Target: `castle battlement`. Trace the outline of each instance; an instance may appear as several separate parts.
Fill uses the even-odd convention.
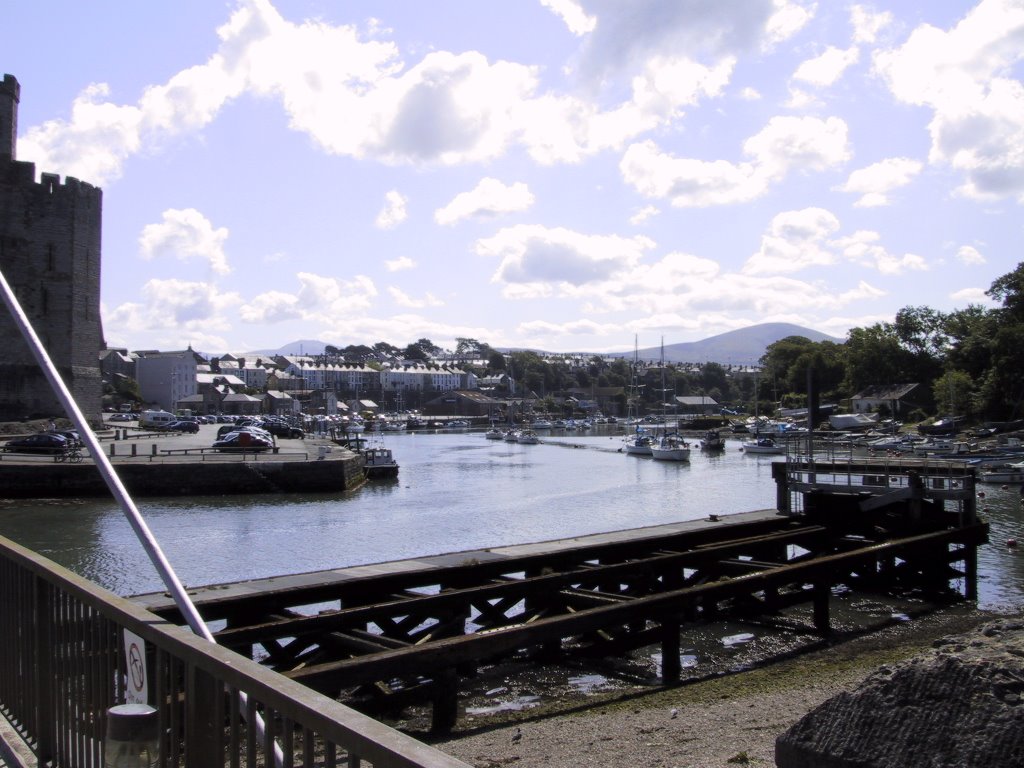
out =
[[[14,77],[6,74],[0,84],[0,208],[5,214],[0,220],[0,267],[17,294],[20,305],[83,411],[91,416],[99,413],[102,390],[98,355],[103,346],[100,304],[102,189],[77,178],[42,172],[37,183],[35,163],[17,160],[15,148],[20,87]],[[39,416],[55,416],[64,411],[12,319],[0,310],[0,337],[8,341],[0,367],[0,421]]]

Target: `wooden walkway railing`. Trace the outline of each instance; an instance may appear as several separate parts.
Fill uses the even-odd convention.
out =
[[[102,768],[107,709],[125,700],[124,629],[146,641],[150,702],[159,712],[161,738],[160,767],[275,766],[274,749],[280,748],[282,766],[373,766],[377,768],[468,768],[466,764],[236,654],[170,623],[0,536],[0,713],[34,753],[37,764],[61,768]],[[267,725],[263,736],[256,732],[257,712]]]

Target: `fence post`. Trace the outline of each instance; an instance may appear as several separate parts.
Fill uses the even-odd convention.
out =
[[[185,747],[184,751],[185,765],[196,768],[224,768],[223,744],[220,735],[223,729],[223,722],[217,719],[223,715],[222,698],[224,694],[223,685],[219,685],[212,675],[189,663],[186,670],[185,696],[184,703]],[[274,764],[271,758],[267,765]]]
[[[32,732],[37,734],[37,759],[40,766],[46,764],[56,756],[58,724],[55,717],[53,661],[54,641],[53,635],[54,599],[54,587],[41,578],[36,576],[33,580],[33,608],[36,626],[33,670],[36,701],[35,718]]]

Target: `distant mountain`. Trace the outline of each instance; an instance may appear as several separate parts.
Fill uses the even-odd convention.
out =
[[[826,341],[842,343],[843,339],[838,338],[794,324],[782,323],[764,323],[710,337],[700,341],[665,345],[665,360],[671,362],[717,362],[721,364],[756,365],[770,344],[790,336],[801,336],[815,342]],[[315,355],[323,353],[327,345],[323,341],[306,339],[291,342],[276,349],[253,350],[239,356],[245,357],[283,355]],[[637,355],[644,360],[659,360],[661,352],[660,347],[649,347],[638,350]],[[614,357],[632,357],[632,352],[610,353]],[[514,350],[504,349],[505,353]]]
[[[310,340],[298,340],[284,345],[276,349],[252,350],[236,357],[264,356],[283,355],[316,355],[321,354],[325,351],[326,343],[318,340]]]
[[[688,363],[716,362],[725,365],[756,365],[770,344],[790,336],[802,336],[814,342],[829,341],[842,344],[844,340],[804,327],[787,323],[764,323],[710,337],[700,341],[665,345],[664,352],[666,362]],[[660,347],[650,347],[638,350],[638,356],[644,360],[659,360],[661,353]],[[620,353],[615,356],[629,357],[632,353]]]

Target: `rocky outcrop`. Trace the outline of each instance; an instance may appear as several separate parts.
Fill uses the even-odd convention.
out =
[[[975,633],[938,640],[930,653],[874,672],[854,692],[839,694],[805,716],[776,740],[776,763],[779,768],[888,768],[892,766],[940,768],[1024,766],[1024,620],[1004,620],[987,625]]]

